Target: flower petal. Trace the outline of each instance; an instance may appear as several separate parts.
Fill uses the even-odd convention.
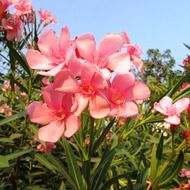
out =
[[[107,100],[106,100],[99,95],[97,95],[95,96],[90,98],[89,108],[90,110],[90,115],[95,118],[103,118],[108,115],[108,114],[110,111],[110,106]]]
[[[81,125],[81,121],[80,121],[79,117],[73,115],[69,116],[66,120],[66,124],[65,122],[66,125],[66,128],[64,134],[64,136],[69,138],[70,137],[76,133],[79,129]]]
[[[79,54],[79,55],[81,58],[86,60],[90,62],[94,62],[94,60],[96,53],[96,44],[95,39],[93,35],[88,33],[89,34],[85,34],[81,36],[78,36],[76,40],[77,50]]]
[[[52,70],[46,71],[48,72],[44,71],[39,71],[38,73],[39,75],[48,76],[55,76],[58,72],[62,70],[64,66],[64,63],[62,63],[56,66],[52,66],[54,67],[50,69]]]
[[[129,117],[134,116],[138,114],[138,108],[136,104],[132,102],[126,102],[124,105],[123,111],[122,112],[120,116],[125,117]]]
[[[52,121],[51,123],[45,126],[40,128],[38,134],[38,138],[43,141],[48,142],[53,142],[53,143],[58,141],[62,136],[65,130],[64,123],[62,122],[56,121]]]
[[[189,98],[183,98],[174,103],[175,108],[176,106],[177,112],[178,113],[180,114],[180,113],[188,108],[189,104],[190,103]]]
[[[167,115],[167,111],[169,107],[170,108],[172,105],[172,99],[170,97],[166,96],[162,98],[159,102],[160,103],[155,103],[154,106],[154,110],[155,110],[165,115]]]
[[[31,121],[31,122],[35,123],[44,124],[42,125],[50,123],[54,118],[54,116],[53,116],[51,111],[46,105],[41,102],[32,102],[27,108],[27,114],[28,114]]]
[[[54,86],[57,91],[59,91],[67,93],[75,93],[79,90],[79,86],[76,80],[70,75],[69,71],[65,70],[64,70],[60,72],[56,75],[55,80]]]
[[[47,31],[42,33],[42,35],[40,37],[38,42],[38,46],[40,50],[43,54],[48,56],[50,53],[51,45],[55,43],[56,40],[56,36],[54,31],[53,30],[49,30]]]
[[[131,65],[130,60],[130,56],[125,53],[121,52],[117,53],[116,53],[110,56],[108,64],[108,68],[115,72],[119,74],[124,74],[128,72],[129,70],[130,72]]]
[[[89,97],[88,97],[81,95],[77,94],[75,98],[75,102],[74,104],[76,105],[72,105],[75,107],[73,111],[73,112],[75,116],[79,116],[85,109],[88,105],[89,101]]]
[[[174,125],[179,125],[181,121],[179,117],[175,115],[173,116],[171,116],[164,119],[167,123]]]
[[[26,58],[29,65],[32,69],[41,70],[48,70],[53,68],[54,67],[52,63],[43,55],[38,51],[36,50],[30,49],[26,54]]]
[[[150,91],[147,85],[146,86],[143,82],[139,81],[135,81],[134,87],[133,85],[132,87],[128,89],[127,98],[127,99],[132,100],[145,100],[149,98],[150,96]]]

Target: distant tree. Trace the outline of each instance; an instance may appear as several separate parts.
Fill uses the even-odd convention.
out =
[[[143,60],[144,64],[144,71],[141,76],[143,79],[149,86],[152,92],[152,95],[156,97],[157,96],[161,94],[166,90],[177,82],[179,78],[182,74],[182,71],[178,70],[176,70],[175,65],[176,61],[175,60],[171,54],[171,50],[167,49],[162,53],[157,49],[149,49],[147,52],[147,58]]]

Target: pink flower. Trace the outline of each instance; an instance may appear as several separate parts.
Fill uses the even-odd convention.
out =
[[[106,80],[104,78],[101,72],[92,64],[88,62],[83,62],[81,66],[81,74],[77,77],[79,78],[78,80],[71,75],[68,70],[61,71],[60,73],[56,75],[55,80],[55,86],[56,90],[66,93],[76,94],[75,95],[75,103],[73,107],[75,111],[75,115],[80,115],[82,112],[88,105],[89,103],[89,108],[91,116],[95,118],[102,118],[106,116],[109,112],[110,110],[108,101],[104,93],[107,87],[108,89],[108,84]]]
[[[9,81],[7,80],[5,80],[3,86],[2,91],[7,91],[5,90],[11,89],[11,86]]]
[[[185,68],[187,68],[189,66],[190,62],[190,56],[188,56],[182,61],[184,62],[182,62]]]
[[[6,14],[7,10],[10,5],[11,4],[9,0],[0,0],[0,22],[1,20]]]
[[[182,168],[184,169],[181,169],[180,174],[181,177],[185,177],[189,179],[190,179],[190,171],[186,169]]]
[[[51,12],[46,10],[47,11],[39,10],[40,18],[41,22],[44,22],[46,24],[52,23],[56,23],[56,17],[51,14]]]
[[[0,106],[0,113],[4,113],[6,117],[7,116],[11,116],[12,114],[12,110],[8,104],[6,103],[4,103],[4,104]]]
[[[27,108],[27,112],[31,121],[31,122],[40,124],[46,126],[44,126],[39,129],[38,138],[46,142],[51,142],[53,143],[57,141],[63,136],[67,137],[71,137],[73,134],[77,132],[80,127],[80,119],[71,112],[72,102],[72,97],[69,95],[64,94],[59,92],[56,92],[52,84],[49,85],[43,89],[42,94],[43,94],[44,102],[34,102],[30,104]]]
[[[32,5],[32,4],[31,0],[10,0],[15,8],[16,10],[16,14],[19,16],[29,14],[32,12],[33,12]]]
[[[91,34],[86,34],[76,37],[76,41],[75,39],[77,49],[76,50],[78,57],[96,65],[101,69],[108,69],[112,71],[114,71],[118,73],[124,73],[129,71],[130,69],[130,58],[129,56],[125,54],[125,55],[120,52],[126,43],[129,43],[129,39],[126,33],[122,32],[124,33],[118,34],[114,34],[110,33],[105,36],[100,43],[98,48],[96,50],[96,44],[94,36]]]
[[[37,146],[37,150],[40,152],[52,152],[53,148],[54,150],[55,148],[56,147],[54,143],[49,142],[45,142],[45,144],[40,144]]]
[[[16,15],[10,15],[7,19],[3,18],[5,19],[2,19],[2,25],[5,30],[6,30],[7,34],[6,36],[7,40],[11,41],[11,40],[15,39],[20,40],[22,35],[21,28],[21,23],[19,19]]]
[[[167,117],[164,120],[168,123],[174,125],[179,125],[180,123],[180,113],[188,108],[189,103],[189,99],[187,98],[183,98],[179,100],[173,104],[172,103],[172,99],[170,97],[166,96],[162,98],[159,103],[155,103],[154,106],[154,110],[155,110],[163,114],[163,115]]]
[[[117,116],[125,118],[133,116],[138,114],[138,108],[135,102],[134,101],[144,100],[150,97],[150,91],[148,87],[143,83],[139,81],[135,81],[135,77],[132,73],[128,72],[128,73],[121,75],[116,75],[113,80],[109,89],[109,96],[111,104],[111,109],[110,116]]]
[[[61,32],[61,36],[59,37],[56,36],[54,31],[53,30],[49,30],[48,32],[43,33],[39,39],[38,44],[39,51],[32,49],[28,50],[26,57],[27,60],[29,65],[32,69],[39,70],[39,74],[48,76],[53,76],[55,75],[67,65],[68,65],[71,60],[73,59],[74,55],[74,50],[72,46],[72,43],[70,39],[70,35],[69,31],[67,27],[64,27]]]

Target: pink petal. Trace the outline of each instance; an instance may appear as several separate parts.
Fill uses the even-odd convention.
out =
[[[122,35],[114,34],[107,34],[102,40],[100,43],[98,50],[98,54],[100,58],[101,57],[109,56],[114,53],[118,52],[123,46],[124,42],[122,37],[120,36]]]
[[[95,118],[103,118],[107,116],[110,111],[110,106],[108,102],[108,101],[105,100],[105,99],[98,95],[95,96],[90,98],[90,102],[89,107],[90,111],[90,115]]]
[[[95,72],[98,72],[97,68],[91,63],[87,62],[83,62],[81,66],[81,82],[84,83],[90,83],[91,80]]]
[[[51,46],[51,45],[55,43],[56,39],[55,32],[52,30],[50,30],[46,32],[43,32],[39,39],[38,44],[38,46],[41,52],[46,55],[48,56],[50,52]]]
[[[180,123],[181,122],[179,117],[175,115],[176,116],[171,116],[164,119],[167,123],[174,125],[179,125]]]
[[[143,72],[144,68],[143,63],[141,59],[135,56],[132,56],[132,61],[135,66],[136,66],[139,71]]]
[[[190,103],[189,98],[183,98],[174,103],[175,108],[176,106],[177,112],[178,113],[180,114],[180,113],[188,108],[189,104]]]
[[[51,60],[49,60],[43,55],[38,51],[31,49],[26,53],[26,58],[29,65],[32,69],[41,70],[48,70],[53,68],[54,67],[50,61]]]
[[[120,116],[125,117],[130,117],[134,116],[138,114],[138,108],[136,104],[132,102],[126,102],[124,105],[123,111],[122,112]]]
[[[130,39],[127,33],[125,32],[121,32],[120,34],[122,37],[124,41],[124,43],[125,45],[130,44]]]
[[[79,52],[80,57],[90,62],[94,62],[94,60],[96,53],[96,44],[94,36],[91,34],[84,34],[84,35],[77,37],[76,42],[77,48],[78,54]]]
[[[131,88],[133,89],[129,89],[129,91],[127,91],[132,93],[131,97],[132,95],[132,99],[135,100],[145,100],[149,98],[150,96],[150,91],[147,85],[146,85],[140,81],[135,81],[135,85]],[[128,94],[129,95],[130,97],[130,94]]]
[[[121,52],[117,53],[116,53],[110,56],[108,64],[108,68],[115,72],[119,74],[124,74],[128,72],[130,70],[131,66],[130,60],[130,56],[125,53]]]
[[[28,114],[31,121],[31,122],[36,123],[38,123],[44,125],[50,123],[54,118],[54,117],[51,110],[44,104],[41,102],[34,102],[30,104],[27,108],[27,114]]]
[[[129,72],[125,74],[120,75],[122,74],[117,74],[114,78],[112,82],[111,86],[113,90],[113,94],[117,95],[115,94],[119,95],[119,94],[123,96],[126,93],[127,89],[133,86],[135,82],[135,78],[133,74]]]
[[[70,34],[69,30],[67,26],[66,25],[63,29],[62,27],[61,34],[59,40],[59,44],[61,49],[63,50],[69,47],[70,43]]]
[[[81,125],[81,121],[80,120],[77,116],[72,115],[70,116],[66,119],[66,129],[64,133],[64,136],[69,138],[70,137],[76,133],[79,129]]]
[[[154,107],[154,109],[164,114],[164,115],[168,115],[167,114],[168,107],[169,109],[172,105],[172,99],[170,97],[166,96],[162,98],[159,102],[160,103],[156,103]]]
[[[54,67],[50,69],[52,70],[46,71],[48,72],[44,71],[39,71],[38,73],[39,75],[48,76],[55,76],[58,72],[62,70],[64,66],[64,63],[62,63],[56,66],[52,66]]]
[[[49,84],[47,87],[43,88],[42,92],[43,98],[45,102],[51,109],[56,111],[62,109],[62,104],[64,96],[64,94],[60,92],[56,91],[53,84]],[[68,104],[70,103],[69,101]]]
[[[75,93],[79,90],[79,86],[76,80],[70,75],[69,71],[65,70],[60,72],[56,75],[55,80],[54,86],[57,91],[59,91],[67,93]]]
[[[73,110],[74,115],[79,116],[85,109],[88,105],[89,99],[90,98],[82,95],[76,95],[75,100],[76,105],[75,106],[75,110]]]
[[[53,142],[53,143],[58,141],[62,136],[65,130],[64,123],[62,122],[56,121],[52,121],[51,123],[45,126],[40,128],[38,134],[38,138],[43,141],[48,142]]]

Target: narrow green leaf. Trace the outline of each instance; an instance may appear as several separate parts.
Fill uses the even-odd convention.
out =
[[[150,178],[152,182],[153,182],[156,177],[157,173],[157,166],[156,151],[156,144],[154,144],[153,147],[151,155],[151,159],[150,174]]]
[[[24,150],[12,153],[4,156],[7,160],[10,160],[15,159],[23,155],[33,151],[33,149],[27,149],[29,150]]]
[[[158,162],[160,162],[162,158],[163,146],[163,141],[164,137],[163,139],[163,134],[162,134],[159,142],[158,145],[156,152],[156,157],[158,160]]]
[[[3,168],[9,167],[9,162],[8,161],[4,156],[0,156],[0,169]]]
[[[80,173],[80,168],[78,167],[77,162],[75,158],[75,156],[72,149],[71,148],[69,144],[66,139],[63,139],[63,144],[65,151],[67,163],[69,170],[69,172],[76,184],[77,188],[77,190],[83,190],[83,189],[85,190],[84,184],[81,172]]]
[[[180,86],[190,78],[190,72],[186,72],[185,77],[184,75],[174,87],[173,85],[173,88],[169,90],[169,93],[168,91],[166,95],[170,97],[182,87]]]
[[[186,96],[189,96],[190,92],[190,87],[185,88],[183,91],[182,91],[177,94],[174,98],[175,102],[176,101]]]
[[[60,190],[66,190],[66,188],[64,182],[62,180],[61,185],[59,189]]]
[[[0,126],[7,124],[12,121],[19,119],[26,116],[26,112],[24,111],[23,111],[19,113],[14,115],[1,120],[0,121]]]
[[[177,158],[175,163],[174,163],[173,167],[169,167],[168,170],[167,170],[162,174],[160,176],[160,183],[159,185],[161,186],[168,183],[169,182],[176,176],[177,176],[183,164],[184,160],[184,155],[182,151],[181,151]]]
[[[119,175],[114,177],[110,179],[102,186],[100,190],[110,189],[110,188],[113,184],[118,183],[119,180],[123,178],[127,178],[128,174],[121,174],[123,175]]]
[[[101,186],[99,185],[103,185],[105,180],[105,177],[110,166],[113,158],[115,154],[115,150],[111,149],[113,150],[106,149],[108,150],[105,150],[103,156],[102,154],[102,158],[98,166],[94,172],[94,174],[91,181],[92,181],[90,190],[98,190]]]
[[[56,169],[54,165],[49,161],[48,161],[46,157],[42,154],[37,153],[36,155],[35,153],[35,160],[36,160],[48,169],[55,173]]]
[[[107,134],[113,125],[115,121],[115,119],[112,119],[108,125],[109,126],[105,126],[107,127],[105,128],[100,136],[96,141],[92,149],[92,153],[96,151],[97,149],[101,144],[104,140]]]

